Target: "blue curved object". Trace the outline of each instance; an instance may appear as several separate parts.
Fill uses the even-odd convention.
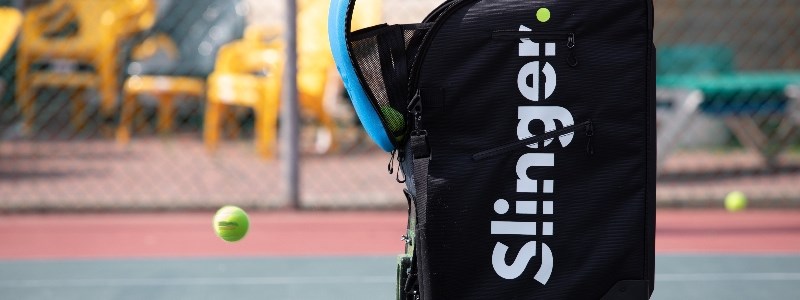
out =
[[[329,39],[335,63],[358,116],[367,133],[379,147],[388,152],[393,151],[395,148],[386,132],[379,116],[371,102],[359,80],[353,63],[348,53],[346,34],[349,29],[345,24],[349,5],[351,0],[332,0],[329,12],[328,21],[328,31]]]

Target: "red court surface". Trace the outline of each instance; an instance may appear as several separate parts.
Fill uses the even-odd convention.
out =
[[[43,214],[0,215],[0,259],[86,259],[109,258],[269,256],[332,256],[391,255],[400,253],[404,247],[399,237],[404,233],[406,214],[401,211],[382,212],[251,212],[251,231],[245,239],[237,243],[225,243],[214,235],[211,223],[212,212],[172,213]],[[661,210],[657,217],[658,222],[656,247],[658,253],[795,253],[800,253],[800,210],[769,211],[755,210],[733,213],[717,210]]]

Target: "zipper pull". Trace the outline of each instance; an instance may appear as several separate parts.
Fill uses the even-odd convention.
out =
[[[573,33],[569,33],[567,37],[567,47],[569,50],[569,55],[567,59],[568,64],[572,67],[576,67],[578,64],[577,55],[576,57],[575,50],[576,43],[575,34]]]
[[[396,174],[396,181],[399,183],[405,183],[407,179],[402,167],[403,166],[400,166]],[[401,180],[400,176],[401,172],[403,175]],[[399,158],[398,161],[399,163]]]
[[[390,152],[390,160],[388,164],[387,169],[389,174],[393,174],[394,172],[394,161],[397,150],[395,149]]]
[[[592,136],[594,135],[594,131],[593,126],[591,120],[586,124],[585,129],[585,134],[587,137],[587,142],[586,151],[587,155],[591,155],[590,156],[594,154],[594,149],[592,145]]]
[[[412,135],[416,135],[420,134],[423,130],[421,130],[421,122],[422,118],[421,114],[422,110],[422,106],[420,92],[418,89],[415,94],[412,98],[407,108],[409,112],[413,115],[414,119],[414,128],[411,133]]]
[[[401,164],[403,160],[402,157],[404,153],[396,149],[390,152],[390,159],[389,163],[387,167],[389,174],[394,174],[394,167],[395,155],[397,158],[398,168],[396,174],[396,181],[399,183],[406,183],[406,176],[402,168]],[[402,180],[400,177],[400,173],[403,173]]]
[[[394,150],[397,152],[397,157],[398,169],[396,175],[396,181],[399,183],[405,183],[407,179],[405,172],[404,172],[402,164],[405,160],[405,156],[406,154],[403,148],[402,148]],[[400,173],[403,173],[402,180],[400,177]]]

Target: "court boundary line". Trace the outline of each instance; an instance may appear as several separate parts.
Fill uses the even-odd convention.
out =
[[[394,283],[396,278],[392,276],[312,276],[302,277],[208,277],[188,278],[184,277],[162,278],[113,278],[57,279],[22,279],[0,280],[0,288],[42,288],[65,287],[115,287],[138,286],[208,286],[231,285],[296,285],[319,284],[375,284]]]
[[[22,279],[0,280],[0,288],[42,288],[65,287],[119,287],[142,286],[209,286],[232,285],[298,285],[321,284],[383,284],[394,283],[396,278],[392,276],[298,276],[294,277],[233,277],[163,278],[106,278],[102,279],[96,278],[72,279]],[[721,282],[728,281],[800,281],[800,273],[672,273],[670,274],[655,274],[656,282],[682,282],[713,281]]]
[[[665,274],[656,274],[655,277],[656,282],[685,282],[708,281],[800,281],[800,273],[669,273]]]

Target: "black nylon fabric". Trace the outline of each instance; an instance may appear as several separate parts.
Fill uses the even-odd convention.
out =
[[[453,2],[448,10],[436,12],[436,25],[429,31],[413,69],[419,71],[417,81],[409,83],[416,91],[442,91],[435,97],[423,96],[421,129],[426,130],[430,154],[424,178],[417,165],[413,166],[418,200],[421,193],[426,196],[417,222],[417,260],[423,299],[600,299],[619,280],[649,280],[652,293],[655,213],[654,55],[650,1],[620,1],[604,2],[571,0],[541,1],[461,0]],[[520,140],[517,135],[520,107],[560,107],[568,110],[575,124],[590,121],[591,129],[577,130],[564,148],[559,139],[535,149],[526,147],[481,160],[473,160],[473,154]],[[521,68],[531,61],[548,62],[555,72],[556,87],[546,100],[544,91],[539,91],[539,101],[531,101],[521,94],[516,81]],[[520,57],[520,40],[492,38],[496,31],[519,31],[520,24],[532,29],[531,39],[539,44],[543,54],[546,42],[555,43],[556,56]],[[553,166],[525,168],[525,175],[537,181],[538,193],[518,193],[517,165],[524,154],[552,154]],[[498,275],[492,262],[493,250],[501,244],[509,248],[503,261],[509,265],[519,262],[526,266],[519,276],[507,279]],[[492,234],[492,221],[535,222],[536,235]],[[536,279],[547,250],[552,251],[553,271],[544,283]],[[518,201],[536,201],[536,214],[516,213]],[[526,264],[519,250],[534,241],[536,253]],[[537,22],[536,13],[539,8],[548,8],[552,17],[546,22]],[[534,121],[526,128],[536,135],[546,131],[542,122]],[[503,215],[494,209],[501,198],[510,205]],[[552,235],[544,235],[545,222],[552,222]],[[546,180],[552,180],[552,193],[544,193]],[[552,202],[553,214],[545,214],[545,202]],[[567,35],[574,35],[574,48],[567,47]],[[575,55],[579,64],[570,67],[569,55]],[[424,99],[434,98],[443,103],[431,106]],[[545,74],[540,72],[540,86],[545,84]],[[568,126],[557,121],[557,129]]]
[[[429,163],[431,159],[429,145],[427,141],[427,134],[418,132],[414,132],[408,144],[412,154],[414,167],[413,176],[416,180],[414,185],[416,190],[415,201],[416,225],[415,232],[416,236],[414,256],[417,261],[429,261],[428,256],[428,252],[431,248],[430,241],[427,237],[426,229],[427,221],[427,207],[430,202],[427,193],[428,175],[429,167]],[[421,264],[417,263],[417,270],[420,296],[425,299],[430,297],[425,295],[431,294],[430,288],[434,286],[431,281],[433,276],[429,268],[431,264]]]

